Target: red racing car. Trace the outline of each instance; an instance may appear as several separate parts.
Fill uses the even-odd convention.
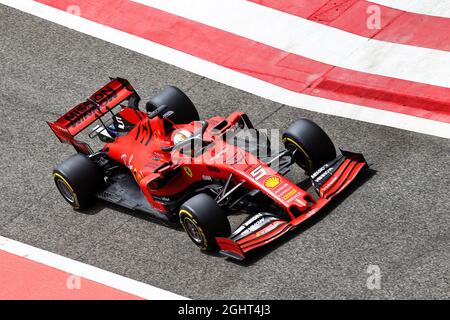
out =
[[[175,87],[169,86],[148,101],[143,112],[139,108],[140,97],[127,80],[115,78],[89,98],[49,125],[61,142],[72,144],[77,153],[56,167],[53,173],[55,184],[64,199],[76,209],[86,208],[96,197],[130,209],[144,211],[167,224],[181,224],[192,241],[204,251],[218,250],[225,256],[240,260],[251,250],[273,241],[315,214],[349,185],[367,164],[363,155],[344,151],[337,155],[332,141],[320,127],[310,120],[300,119],[291,124],[282,135],[283,147],[278,146],[261,130],[255,129],[245,112],[234,112],[226,118],[217,116],[201,121],[194,105],[184,93]],[[310,194],[285,177],[293,164],[299,165],[308,174],[317,195]],[[249,218],[232,232],[227,215],[235,211],[249,213]],[[94,152],[88,144],[77,139],[81,131],[102,146]]]

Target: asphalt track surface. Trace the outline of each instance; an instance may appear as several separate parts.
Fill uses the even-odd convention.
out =
[[[1,85],[0,132],[1,162],[0,235],[16,240],[195,299],[279,299],[356,298],[361,299],[450,298],[450,204],[450,145],[449,140],[288,107],[218,83],[100,40],[82,34],[4,6],[0,6],[0,59]],[[127,78],[145,99],[168,84],[176,85],[185,91],[197,106],[202,116],[227,115],[235,110],[245,111],[259,128],[284,128],[295,119],[305,117],[312,119],[328,131],[337,146],[364,153],[372,168],[350,192],[291,234],[267,248],[257,252],[246,263],[236,263],[218,256],[203,254],[196,249],[184,233],[149,221],[146,216],[101,203],[84,214],[74,212],[59,195],[51,178],[52,167],[72,154],[71,147],[60,144],[44,122],[56,118],[105,83],[109,75]],[[381,271],[381,290],[369,290],[366,285],[368,265],[378,265]],[[305,178],[296,172],[293,179]]]

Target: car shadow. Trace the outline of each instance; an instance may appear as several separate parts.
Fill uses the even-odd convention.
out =
[[[81,213],[88,215],[94,215],[105,209],[109,209],[124,214],[149,222],[158,224],[159,225],[179,231],[184,231],[179,223],[172,223],[164,221],[154,217],[150,214],[142,211],[129,209],[100,199],[97,199],[92,205],[89,209],[80,210]]]
[[[240,261],[230,258],[225,258],[225,260],[239,265],[245,267],[250,266],[255,263],[300,234],[304,231],[307,230],[323,219],[337,206],[341,203],[354,191],[371,179],[378,172],[370,167],[362,174],[358,175],[352,183],[340,194],[333,199],[330,204],[324,207],[321,212],[308,219],[293,230],[272,242],[259,248],[253,250],[247,255],[245,260]],[[153,217],[149,214],[141,211],[129,209],[102,200],[98,200],[88,209],[78,211],[87,215],[94,215],[106,208],[149,222],[157,224],[180,232],[185,232],[179,223],[169,223]],[[311,187],[309,177],[296,184],[301,188],[305,190]],[[203,252],[204,254],[215,257],[223,257],[219,252]]]
[[[273,251],[282,246],[306,230],[312,227],[323,219],[334,210],[334,207],[339,205],[357,189],[374,177],[377,171],[368,167],[363,174],[357,176],[353,182],[340,194],[335,198],[317,214],[303,222],[295,229],[287,233],[281,237],[268,244],[253,250],[249,253],[245,260],[240,261],[230,258],[225,258],[232,263],[247,267],[252,265]],[[303,181],[298,184],[302,184],[305,182]]]

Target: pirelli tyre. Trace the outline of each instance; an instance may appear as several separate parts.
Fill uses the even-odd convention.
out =
[[[306,119],[299,119],[288,127],[282,135],[283,142],[287,149],[295,151],[294,156],[295,162],[308,174],[310,174],[322,166],[336,157],[336,152],[333,143],[327,134],[317,124],[310,120]]]
[[[146,111],[151,112],[162,105],[166,105],[168,108],[164,113],[172,112],[168,119],[172,120],[176,124],[185,124],[189,123],[193,121],[198,121],[200,118],[195,106],[186,94],[176,87],[172,86],[168,86],[160,92],[149,100],[146,105]]]
[[[83,209],[89,206],[94,198],[96,193],[102,186],[104,182],[102,173],[99,167],[85,155],[80,153],[72,156],[56,167],[53,172],[53,178],[58,190],[66,201],[75,209]]]
[[[228,220],[222,209],[213,198],[206,194],[201,193],[186,201],[181,207],[179,213],[180,222],[186,232],[192,241],[203,251],[212,251],[217,249],[217,243],[215,240],[216,237],[228,237],[231,233],[231,228]]]

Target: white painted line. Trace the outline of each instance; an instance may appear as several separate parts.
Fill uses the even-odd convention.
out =
[[[243,0],[132,0],[134,1],[155,8],[195,21],[289,52],[331,65],[373,74],[450,88],[450,52],[370,39],[335,28],[330,27],[296,16]]]
[[[184,300],[189,298],[178,295],[162,289],[106,271],[50,252],[30,246],[26,244],[0,236],[0,250],[55,268],[71,274],[79,276],[116,289],[149,300]]]
[[[446,0],[370,0],[370,2],[376,3],[385,6],[405,11],[419,14],[450,18],[450,1]]]
[[[0,0],[4,4],[53,22],[126,48],[206,77],[225,84],[280,103],[290,106],[322,113],[383,125],[446,138],[450,139],[450,124],[366,107],[342,102],[325,99],[301,94],[287,90],[244,74],[217,65],[190,55],[135,36],[50,7],[30,0]]]

